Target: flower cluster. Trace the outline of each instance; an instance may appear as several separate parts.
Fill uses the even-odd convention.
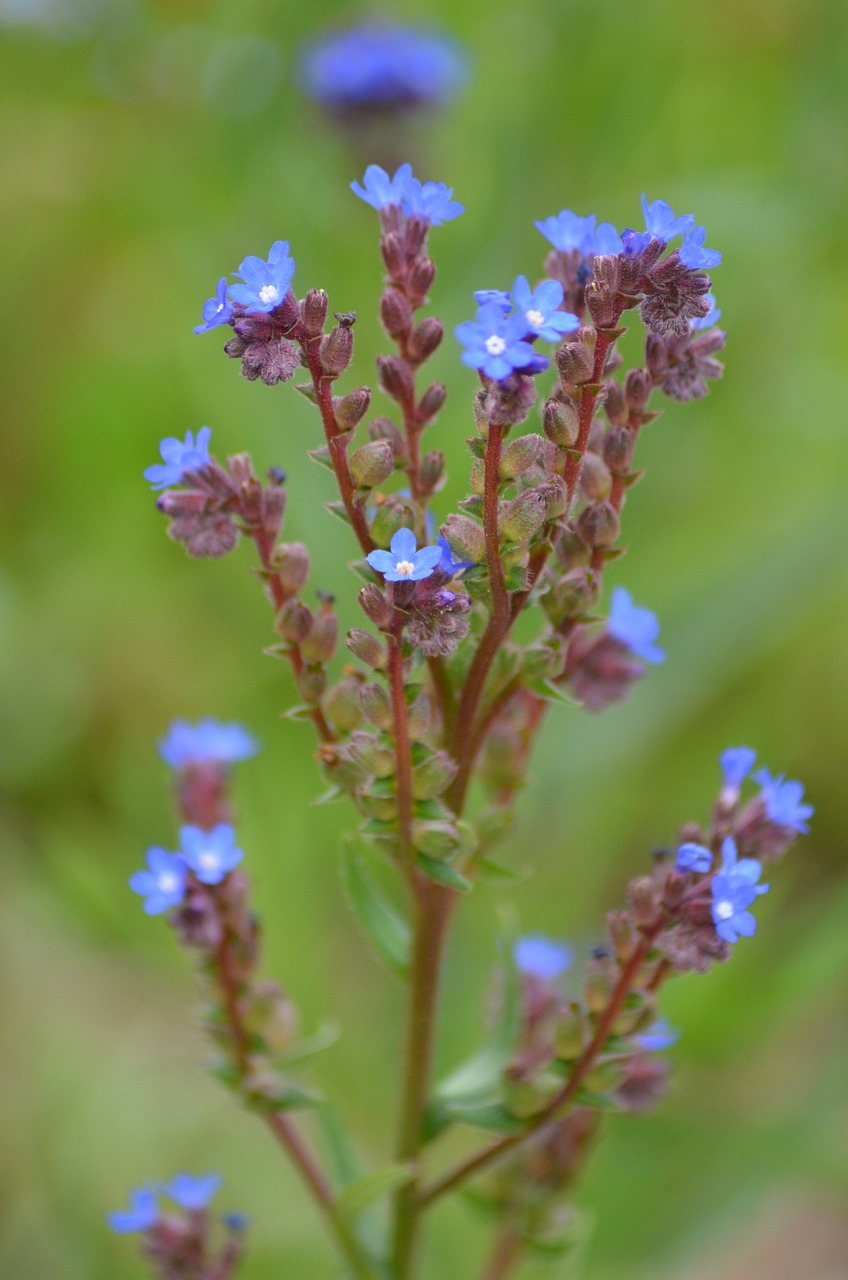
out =
[[[466,322],[456,327],[456,336],[464,347],[462,361],[494,381],[503,381],[515,372],[541,373],[548,367],[548,360],[535,352],[532,343],[538,339],[558,343],[563,335],[579,328],[580,322],[577,316],[561,309],[564,295],[562,284],[554,280],[545,280],[532,290],[526,277],[518,276],[510,293],[490,290],[480,291],[476,296],[480,305],[474,322]]]
[[[220,1222],[226,1233],[223,1243],[217,1246],[213,1238],[213,1222],[207,1210],[222,1181],[217,1173],[195,1177],[181,1172],[166,1184],[148,1185],[131,1191],[129,1209],[108,1213],[109,1226],[118,1234],[141,1234],[141,1252],[165,1280],[198,1280],[211,1275],[223,1280],[233,1275],[243,1253],[243,1234],[247,1221],[243,1215],[230,1213],[222,1216]],[[160,1207],[159,1195],[164,1196],[177,1209]]]
[[[415,218],[428,225],[437,226],[454,219],[464,212],[463,206],[453,199],[453,190],[441,182],[428,181],[423,183],[413,176],[411,164],[405,163],[400,166],[392,178],[379,166],[371,165],[366,168],[363,184],[354,180],[350,185],[354,194],[378,211],[399,210],[408,218]]]
[[[323,105],[341,112],[380,111],[406,109],[424,105],[437,105],[447,100],[462,86],[467,74],[466,60],[458,43],[438,32],[408,26],[365,24],[320,37],[304,49],[298,68],[302,86],[308,95]]]

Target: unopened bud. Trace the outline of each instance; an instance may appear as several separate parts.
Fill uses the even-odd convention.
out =
[[[616,285],[611,285],[596,278],[587,287],[584,295],[587,308],[594,324],[598,328],[609,328],[616,323],[620,315],[620,307]],[[597,271],[599,263],[603,262],[606,258],[597,256],[594,260],[593,269]]]
[[[590,612],[597,602],[600,594],[600,584],[596,576],[591,570],[581,567],[571,571],[558,581],[541,599],[541,603],[549,618],[557,625],[569,618],[576,617]]]
[[[443,477],[445,465],[444,453],[438,449],[429,452],[422,458],[419,468],[419,482],[424,492],[431,493],[436,489]]]
[[[393,420],[385,416],[379,416],[371,421],[368,425],[368,431],[369,439],[373,441],[382,440],[387,440],[391,445],[394,458],[400,460],[406,458],[406,446],[399,429]]]
[[[396,231],[390,231],[381,237],[380,244],[380,249],[383,260],[389,274],[393,278],[398,278],[402,276],[405,265],[405,256],[403,243]]]
[[[310,557],[307,549],[302,543],[280,543],[274,551],[270,567],[278,576],[286,596],[295,595],[301,590],[308,576],[310,565]]]
[[[434,262],[426,256],[416,258],[409,279],[409,289],[417,301],[423,302],[435,279],[436,269]]]
[[[616,955],[621,960],[627,960],[632,952],[635,936],[632,922],[627,912],[623,910],[614,910],[609,913],[607,919],[608,934]]]
[[[656,920],[657,910],[657,903],[655,887],[650,877],[645,876],[634,879],[628,886],[628,899],[635,923],[640,926],[649,926]]]
[[[426,689],[422,689],[422,691],[408,710],[408,731],[411,741],[417,741],[424,737],[430,727],[431,721],[431,712],[429,699]]]
[[[502,453],[499,466],[499,475],[501,480],[513,479],[521,474],[536,462],[540,456],[544,447],[544,440],[542,436],[537,434],[530,434],[512,441]]]
[[[313,617],[311,611],[300,601],[296,599],[290,599],[283,604],[276,617],[275,626],[276,631],[283,639],[299,645],[309,633],[313,624]]]
[[[557,1023],[555,1031],[555,1042],[557,1057],[568,1061],[577,1058],[583,1051],[586,1030],[584,1014],[578,1002],[572,1002],[563,1012]]]
[[[577,530],[580,536],[587,545],[594,548],[611,546],[616,540],[620,531],[620,523],[618,515],[613,506],[608,502],[598,502],[587,506],[581,513],[577,522]]]
[[[360,705],[366,720],[377,728],[386,730],[391,728],[393,723],[393,714],[390,700],[384,687],[376,682],[370,682],[363,685],[359,692]]]
[[[376,360],[380,384],[386,395],[402,403],[408,400],[413,393],[414,387],[411,372],[406,362],[397,356],[381,356]]]
[[[361,730],[356,730],[350,735],[349,748],[352,755],[367,771],[371,776],[381,778],[394,776],[396,768],[396,760],[394,751],[380,739],[378,735]]]
[[[570,400],[565,403],[553,397],[545,402],[542,415],[543,427],[546,437],[562,448],[572,447],[577,440],[579,429],[577,404]]]
[[[603,458],[612,474],[625,475],[628,471],[632,461],[636,440],[636,433],[625,426],[617,425],[611,427],[603,442]]]
[[[328,296],[323,289],[309,289],[301,305],[302,322],[307,337],[315,337],[323,333],[328,310]]]
[[[456,775],[457,766],[445,751],[437,751],[427,760],[412,769],[412,792],[415,799],[430,799],[441,795]]]
[[[325,663],[329,661],[335,652],[338,641],[338,623],[331,604],[324,604],[313,617],[312,627],[300,646],[303,654],[307,661]]]
[[[372,537],[379,547],[388,547],[393,536],[402,527],[413,527],[416,517],[415,506],[411,499],[401,495],[393,495],[378,505],[372,523]]]
[[[516,543],[524,541],[532,536],[547,519],[547,503],[544,496],[538,490],[530,489],[520,494],[506,506],[500,525],[500,535],[504,540]]]
[[[397,288],[390,287],[385,290],[380,299],[380,316],[381,322],[389,337],[396,340],[408,334],[413,322],[413,309],[411,304],[402,292]]]
[[[567,386],[573,386],[590,380],[593,372],[593,356],[584,344],[579,342],[572,342],[563,345],[556,353],[556,362],[563,383]]]
[[[593,1013],[601,1013],[607,1006],[618,976],[618,967],[614,959],[607,954],[596,954],[587,963],[585,974],[584,996],[587,1009]]]
[[[589,557],[589,549],[586,543],[579,535],[573,525],[569,524],[558,533],[553,544],[554,551],[561,564],[567,569],[582,566],[588,563]]]
[[[416,412],[416,420],[421,425],[432,421],[443,407],[447,394],[445,386],[440,383],[433,383],[425,391],[418,404]]]
[[[384,822],[396,820],[398,816],[398,802],[396,796],[390,792],[386,793],[383,789],[385,785],[384,781],[375,781],[374,787],[368,791],[360,789],[357,796],[357,805],[365,816]]]
[[[392,624],[393,616],[392,608],[383,590],[375,584],[369,583],[362,587],[358,594],[358,602],[370,621],[381,630],[388,630]]]
[[[376,670],[386,670],[387,658],[385,647],[370,633],[358,628],[353,628],[347,634],[345,640],[346,645],[350,652],[366,665]]]
[[[567,487],[563,478],[553,473],[539,489],[547,504],[547,520],[553,521],[562,518],[567,513],[568,497]]]
[[[341,397],[333,397],[332,402],[334,416],[336,423],[340,430],[346,432],[356,427],[369,408],[371,399],[371,388],[362,386]]]
[[[362,718],[362,711],[360,703],[360,692],[362,685],[361,673],[357,673],[344,677],[326,692],[323,702],[324,710],[331,721],[339,730],[349,731],[358,727]]]
[[[628,405],[632,410],[641,411],[645,409],[650,398],[653,387],[652,377],[647,370],[642,368],[638,368],[630,371],[627,376],[625,384],[625,395]]]
[[[297,679],[297,685],[300,695],[308,705],[317,705],[320,701],[326,687],[327,677],[324,668],[316,664],[316,666],[307,666],[300,674]]]
[[[328,335],[322,338],[319,349],[322,369],[326,376],[334,378],[346,370],[352,359],[354,341],[352,327],[348,324],[337,324]]]
[[[441,322],[435,317],[427,317],[416,326],[411,335],[408,348],[410,360],[415,364],[420,364],[424,362],[433,354],[440,344],[444,335],[444,328]]]
[[[461,844],[461,835],[457,827],[450,822],[441,820],[423,821],[414,821],[412,828],[412,841],[415,848],[420,852],[428,856],[441,859],[449,857]]]
[[[605,384],[604,408],[608,419],[613,425],[625,425],[627,418],[627,408],[623,390],[618,382],[611,380]]]
[[[469,517],[459,514],[451,513],[440,529],[449,543],[453,552],[459,559],[468,560],[479,563],[485,560],[486,552],[484,531],[480,524]]]
[[[601,457],[597,453],[587,452],[584,456],[579,478],[580,488],[584,496],[591,501],[603,500],[608,497],[611,489],[612,479],[609,469]]]
[[[355,484],[363,488],[371,488],[383,482],[392,472],[394,465],[394,457],[391,444],[386,440],[378,440],[366,443],[356,450],[349,459],[350,472]]]

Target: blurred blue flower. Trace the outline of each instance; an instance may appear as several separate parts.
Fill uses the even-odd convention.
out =
[[[607,626],[608,632],[643,660],[653,663],[663,662],[666,654],[654,643],[658,637],[660,628],[657,618],[650,610],[635,605],[629,592],[624,587],[618,586],[612,593],[610,614]]]
[[[196,1178],[184,1173],[176,1175],[169,1184],[161,1184],[160,1190],[180,1207],[188,1211],[204,1210],[217,1191],[222,1181],[221,1175],[210,1173]]]
[[[690,319],[689,326],[691,331],[699,331],[708,329],[717,323],[721,315],[721,309],[717,308],[714,295],[711,292],[704,295],[704,300],[709,303],[711,309],[705,317]]]
[[[351,109],[359,107],[397,107],[439,103],[449,98],[466,80],[467,62],[458,42],[437,32],[397,25],[365,24],[325,36],[308,45],[300,59],[299,78],[307,94],[324,105],[338,109]]]
[[[180,831],[181,847],[180,854],[202,884],[213,885],[220,883],[230,871],[242,861],[243,853],[235,844],[235,832],[230,824],[220,823],[209,832],[192,825],[184,825]]]
[[[753,859],[738,859],[738,852],[734,839],[728,836],[722,843],[722,866],[712,880],[712,916],[718,935],[725,941],[732,944],[736,942],[739,936],[752,936],[756,931],[756,921],[752,914],[747,910],[758,896],[768,891],[769,885],[757,885],[762,869],[760,863]]]
[[[402,200],[403,211],[408,216],[416,216],[434,226],[438,226],[457,217],[464,212],[464,206],[453,200],[453,189],[447,187],[445,183],[429,181],[422,184],[417,178],[409,177]]]
[[[152,847],[147,852],[146,858],[149,870],[134,872],[129,881],[129,886],[136,893],[145,897],[144,912],[150,915],[159,914],[180,903],[184,896],[186,884],[186,868],[180,856],[170,854],[160,847]]]
[[[442,555],[441,546],[426,546],[418,550],[415,535],[408,528],[402,528],[395,533],[390,542],[390,550],[375,550],[368,554],[367,560],[371,567],[383,575],[386,581],[394,582],[417,581],[428,578],[440,562]]]
[[[387,172],[374,163],[366,168],[363,185],[356,180],[350,183],[351,190],[362,200],[378,210],[394,205],[401,208],[412,178],[412,165],[404,162],[397,170],[394,177],[390,178]]]
[[[667,243],[678,235],[688,233],[695,223],[694,214],[675,216],[669,204],[663,200],[656,200],[649,203],[645,194],[642,195],[642,202],[647,232],[652,237]]]
[[[507,314],[512,310],[512,301],[509,293],[501,290],[487,289],[475,291],[474,298],[480,308],[490,303],[495,303],[500,306],[504,313]]]
[[[808,819],[814,815],[814,807],[803,802],[803,784],[798,781],[784,781],[784,774],[772,777],[768,769],[764,768],[754,775],[755,781],[760,782],[767,817],[777,825],[790,827],[800,834],[809,832]]]
[[[675,1044],[680,1039],[680,1033],[673,1029],[664,1018],[658,1018],[652,1025],[643,1032],[633,1036],[634,1043],[645,1052],[661,1052]]]
[[[281,304],[288,293],[295,266],[293,258],[289,256],[289,242],[277,240],[271,247],[267,261],[253,255],[246,257],[239,266],[235,274],[241,277],[242,282],[229,286],[229,296],[231,300],[245,307],[249,313],[269,313]]]
[[[439,562],[439,569],[449,577],[453,577],[467,569],[473,567],[476,562],[459,560],[454,559],[452,550],[446,538],[439,536],[436,541],[441,551],[441,558]]]
[[[184,720],[175,720],[169,727],[167,734],[158,744],[158,750],[161,757],[171,768],[181,769],[191,764],[204,764],[208,763],[229,764],[252,757],[259,749],[256,740],[238,723],[223,724],[209,718],[194,725]]]
[[[602,222],[597,227],[591,237],[587,242],[586,255],[618,255],[622,250],[621,238],[615,226],[607,222]]]
[[[122,1234],[146,1231],[155,1224],[159,1216],[156,1192],[150,1187],[147,1186],[133,1190],[130,1194],[130,1210],[108,1213],[107,1218],[110,1228],[117,1233]]]
[[[678,870],[685,871],[693,871],[701,873],[709,871],[712,865],[712,854],[710,849],[693,842],[686,842],[679,847],[676,858],[675,865]]]
[[[703,248],[706,233],[704,225],[689,229],[685,232],[683,245],[679,252],[680,261],[687,267],[691,269],[698,269],[711,268],[720,264],[722,256],[720,251]]]
[[[756,760],[756,750],[745,746],[725,749],[720,758],[720,763],[725,783],[728,787],[738,788],[749,774]]]
[[[559,310],[564,294],[562,283],[545,279],[532,291],[526,277],[520,276],[515,279],[511,295],[515,308],[523,317],[529,327],[530,333],[550,342],[558,342],[562,335],[579,328],[580,322],[577,316],[569,312]]]
[[[194,327],[195,334],[206,332],[220,325],[228,324],[233,315],[233,307],[227,296],[227,284],[226,277],[221,277],[216,288],[216,295],[205,302],[202,309],[202,323]]]
[[[569,210],[562,210],[558,215],[534,222],[537,228],[557,250],[564,252],[574,249],[586,255],[596,252],[594,245],[596,215],[579,216]],[[606,227],[610,224],[601,224]]]
[[[521,973],[546,981],[556,979],[572,964],[572,951],[567,945],[542,935],[525,935],[517,940],[514,947],[514,957],[516,965]]]
[[[163,439],[160,443],[160,453],[164,464],[155,464],[147,468],[143,473],[144,479],[150,483],[154,491],[178,484],[182,481],[184,473],[197,470],[207,465],[210,461],[208,447],[211,436],[211,429],[205,425],[198,431],[196,441],[192,432],[188,430],[184,441],[170,437]]]
[[[466,349],[462,354],[462,362],[481,371],[488,377],[497,381],[504,380],[515,370],[524,368],[536,357],[533,348],[525,339],[527,327],[524,317],[518,314],[506,316],[499,302],[489,302],[478,309],[476,320],[463,323],[456,327],[455,335]]]

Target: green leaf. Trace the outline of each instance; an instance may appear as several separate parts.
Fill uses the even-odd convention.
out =
[[[344,793],[339,787],[333,786],[309,803],[312,807],[316,807],[332,803],[344,797]]]
[[[444,1104],[444,1110],[449,1121],[459,1121],[472,1127],[503,1136],[510,1136],[523,1132],[526,1127],[526,1122],[517,1118],[509,1112],[500,1100],[493,1100],[473,1103]]]
[[[328,447],[325,445],[317,449],[307,451],[309,457],[314,461],[332,472],[334,469],[333,464]]]
[[[349,518],[343,503],[333,501],[324,504],[326,509],[344,523],[349,525]]]
[[[385,1167],[358,1179],[347,1187],[342,1193],[337,1202],[338,1211],[352,1224],[374,1202],[384,1197],[397,1188],[409,1182],[413,1175],[413,1169],[408,1165],[399,1164]]]
[[[407,978],[410,964],[411,938],[409,925],[378,890],[367,872],[365,858],[360,844],[355,837],[348,835],[342,838],[342,873],[347,899],[368,939],[385,962],[402,977]]]
[[[548,680],[535,680],[527,683],[526,687],[539,697],[550,703],[574,706],[582,706],[579,701],[566,695],[559,686]]]
[[[504,866],[490,858],[484,857],[478,857],[475,861],[475,867],[481,879],[491,883],[510,884],[526,879],[528,874],[527,870],[515,870]]]
[[[419,867],[429,878],[445,887],[461,892],[468,892],[473,888],[473,884],[453,866],[447,862],[419,852],[416,857],[416,863]]]
[[[288,1078],[276,1076],[259,1078],[253,1086],[249,1080],[244,1084],[244,1096],[246,1104],[249,1108],[262,1114],[306,1109],[318,1106],[323,1099],[321,1094]]]
[[[330,1021],[321,1025],[313,1035],[298,1040],[277,1056],[277,1060],[282,1066],[289,1068],[321,1052],[332,1045],[339,1039],[340,1031],[339,1025]]]
[[[336,1110],[331,1104],[325,1102],[317,1112],[317,1118],[332,1180],[335,1186],[344,1189],[351,1185],[362,1176],[362,1162],[351,1134]]]

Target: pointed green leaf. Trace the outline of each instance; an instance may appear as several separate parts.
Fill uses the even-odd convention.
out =
[[[313,1035],[300,1039],[288,1047],[285,1051],[278,1055],[277,1060],[282,1066],[289,1068],[315,1055],[332,1045],[339,1039],[340,1031],[339,1025],[330,1021],[321,1025]]]
[[[338,1210],[351,1224],[375,1201],[384,1197],[401,1185],[408,1183],[413,1175],[413,1169],[408,1165],[397,1164],[383,1168],[358,1179],[347,1187],[338,1199],[337,1204]]]
[[[468,892],[473,888],[473,884],[453,866],[447,862],[418,852],[416,859],[416,863],[419,867],[429,878],[445,887],[461,892]]]
[[[347,899],[363,930],[377,952],[390,967],[403,978],[409,973],[411,945],[411,936],[408,924],[378,890],[367,871],[363,852],[355,837],[345,836],[342,842],[342,873]]]

